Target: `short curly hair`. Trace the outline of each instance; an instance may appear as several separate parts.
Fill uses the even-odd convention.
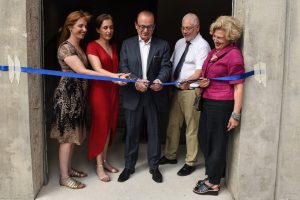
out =
[[[243,30],[243,26],[239,20],[231,16],[220,16],[211,24],[210,29],[210,33],[212,36],[214,32],[218,29],[224,30],[226,39],[227,40],[233,43],[237,41],[241,36]]]

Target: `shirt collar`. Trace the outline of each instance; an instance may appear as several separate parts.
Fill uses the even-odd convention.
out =
[[[228,52],[234,48],[236,48],[235,44],[232,43],[232,44],[227,45],[226,47],[217,52],[216,53],[216,49],[214,49],[214,53],[218,56],[216,57],[220,57]]]
[[[197,40],[200,36],[200,34],[198,32],[197,34],[190,42],[191,44]]]
[[[149,41],[145,43],[144,40],[142,40],[140,36],[138,36],[139,42],[139,43],[143,43],[143,44],[147,45],[151,43],[152,37],[148,40]]]

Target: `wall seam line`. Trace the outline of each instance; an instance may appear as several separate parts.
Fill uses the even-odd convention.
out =
[[[280,114],[279,129],[279,133],[277,147],[277,153],[276,168],[274,194],[274,200],[278,199],[277,198],[277,194],[278,182],[279,178],[278,175],[279,171],[280,155],[281,137],[282,131],[283,111],[284,101],[286,94],[285,90],[286,86],[287,76],[289,66],[289,62],[287,58],[287,56],[289,52],[289,44],[290,32],[291,30],[289,29],[291,21],[291,13],[290,15],[291,7],[291,0],[287,0],[286,2],[285,9],[285,14],[286,12],[285,19],[285,23],[284,40],[283,38],[284,43],[283,48],[284,46],[283,53],[283,70],[282,68],[283,76],[282,92],[281,101]]]

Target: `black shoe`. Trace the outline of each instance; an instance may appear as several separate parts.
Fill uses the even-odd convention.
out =
[[[168,159],[164,156],[160,158],[159,163],[160,165],[167,164],[177,164],[177,159],[173,159],[173,160]]]
[[[130,175],[134,173],[136,171],[133,169],[128,169],[124,168],[124,169],[121,174],[120,174],[118,178],[118,182],[123,182],[127,181],[130,177]]]
[[[177,175],[178,174],[180,176],[186,176],[190,174],[195,170],[195,166],[190,166],[186,164],[178,171]]]
[[[154,169],[150,170],[151,175],[152,173],[152,178],[155,182],[160,183],[164,180],[163,179],[162,175],[159,170],[158,168],[156,169]]]

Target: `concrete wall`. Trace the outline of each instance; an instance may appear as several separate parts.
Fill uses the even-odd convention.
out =
[[[0,124],[0,158],[1,162],[0,169],[0,199],[23,199],[21,200],[33,199],[39,190],[43,180],[43,162],[41,154],[43,150],[43,143],[41,139],[43,136],[43,130],[41,129],[42,109],[42,98],[40,97],[42,84],[39,79],[22,74],[20,80],[20,84],[9,82],[7,72],[1,72],[0,83]],[[29,1],[19,0],[0,0],[0,18],[3,19],[0,25],[0,61],[1,65],[7,65],[7,55],[16,56],[19,58],[22,66],[27,66],[34,63],[38,66],[40,50],[36,42],[41,40],[36,31],[37,23],[37,13],[40,9],[34,9],[34,5],[38,5],[37,1],[31,5]],[[27,23],[27,19],[30,19],[30,23]],[[27,40],[32,41],[28,44]],[[28,27],[31,27],[28,31]]]
[[[240,161],[239,163],[240,155],[239,151],[240,149],[240,130],[241,126],[239,126],[235,131],[229,138],[228,144],[227,161],[226,182],[227,186],[235,199],[239,199],[237,198],[239,191],[239,167]],[[235,17],[237,17],[244,25],[244,18],[245,14],[244,9],[244,0],[240,0],[238,1],[234,1],[233,12]],[[241,40],[241,44],[238,45],[242,48],[243,46],[243,40]],[[243,115],[242,120],[243,122],[244,117]],[[252,80],[247,80],[247,82],[251,81]]]
[[[267,85],[265,88],[252,78],[246,81],[246,90],[242,116],[242,122],[240,128],[231,139],[231,146],[229,149],[229,163],[228,180],[227,184],[235,199],[246,200],[270,200],[274,199],[283,200],[294,200],[299,199],[300,192],[297,188],[300,178],[300,172],[297,170],[300,165],[300,159],[298,155],[300,143],[300,138],[297,130],[300,130],[299,119],[300,119],[299,98],[300,81],[297,75],[300,71],[299,66],[300,57],[299,56],[299,8],[300,4],[296,0],[292,1],[280,0],[275,1],[271,0],[253,0],[251,1],[235,1],[234,15],[242,20],[245,25],[244,37],[242,43],[246,66],[250,66],[258,62],[265,62],[267,66]]]
[[[33,192],[35,196],[38,193],[43,183],[45,170],[47,169],[45,165],[46,155],[44,157],[44,152],[46,147],[45,142],[45,132],[44,134],[45,128],[44,117],[43,113],[44,109],[43,86],[42,77],[41,75],[28,75],[28,98],[30,99],[29,104],[30,133],[30,137],[32,160],[32,171],[34,172],[32,176],[33,180]],[[26,3],[27,13],[26,11],[27,49],[27,66],[36,68],[40,68],[42,65],[42,52],[41,43],[43,38],[41,36],[41,0],[27,0]]]
[[[300,78],[299,80],[300,70],[299,66],[300,60],[300,37],[299,39],[300,31],[300,2],[297,0],[289,0],[287,3],[287,12],[286,35],[285,52],[284,75],[283,95],[282,118],[282,124],[280,133],[279,152],[277,173],[276,192],[276,200],[295,200],[300,198],[300,191],[298,187],[300,180],[300,173],[299,169],[300,165],[300,105]]]

